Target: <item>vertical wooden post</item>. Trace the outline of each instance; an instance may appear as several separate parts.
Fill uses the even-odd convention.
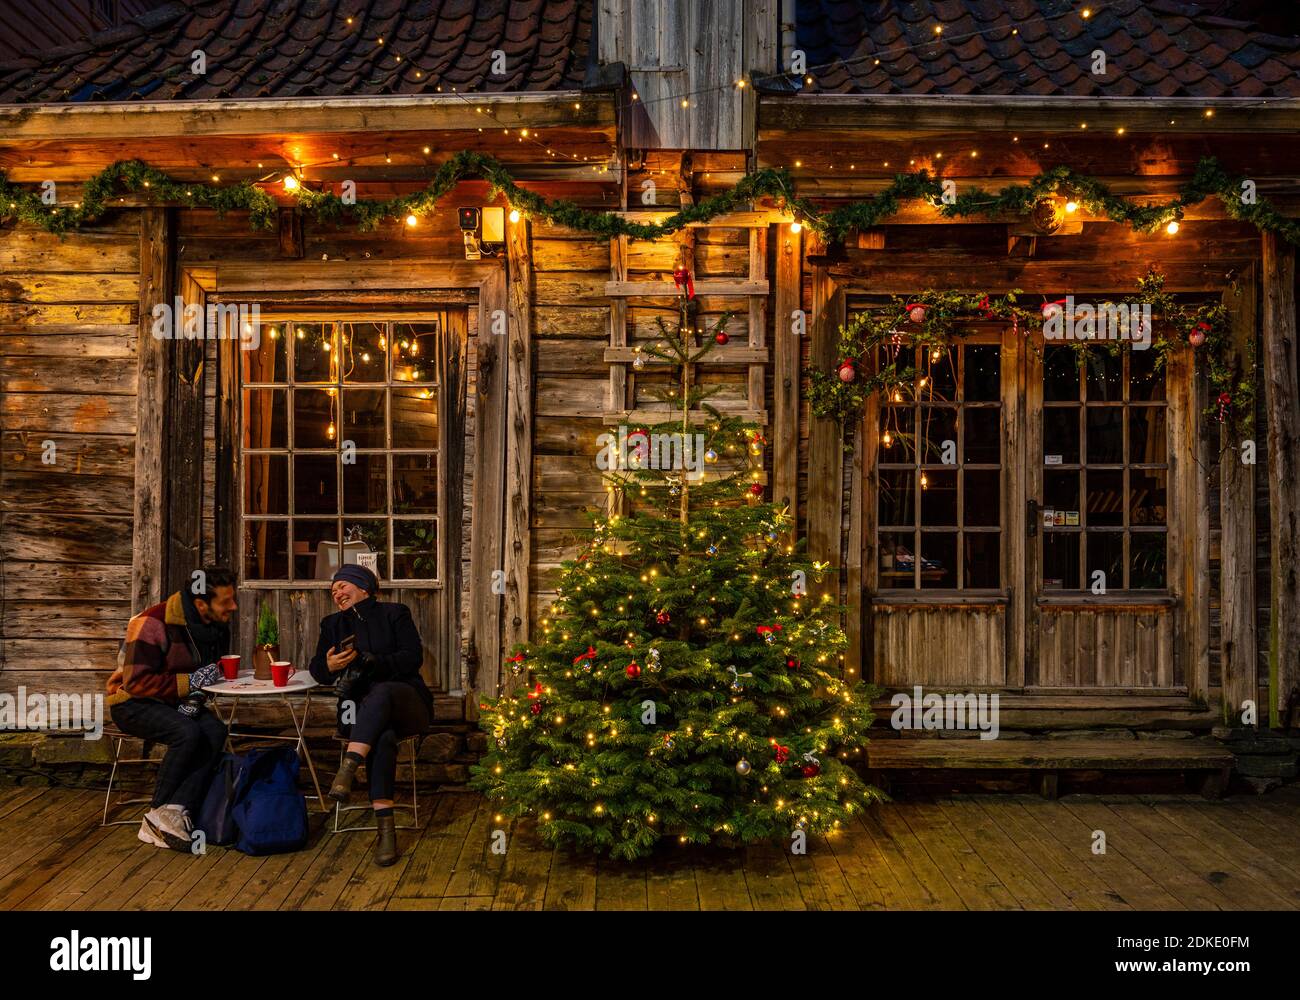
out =
[[[531,384],[531,327],[532,272],[529,243],[529,222],[509,223],[507,235],[507,396],[504,559],[506,589],[503,615],[506,650],[528,641],[530,548],[532,399]]]
[[[167,481],[165,465],[168,429],[164,424],[168,380],[167,341],[153,337],[154,305],[162,304],[171,310],[173,222],[169,211],[162,208],[145,208],[140,212],[140,253],[138,371],[131,598],[133,614],[159,601],[163,597],[165,540],[164,535],[165,502],[163,484]],[[173,329],[181,321],[182,317],[173,317]]]
[[[1269,665],[1270,726],[1286,725],[1288,713],[1297,705],[1297,689],[1300,685],[1300,408],[1300,386],[1297,379],[1297,346],[1295,284],[1295,249],[1272,232],[1263,233],[1263,329],[1262,344],[1267,408],[1271,552],[1271,628]]]
[[[471,620],[469,682],[471,689],[495,696],[500,693],[501,659],[500,621],[503,604],[500,596],[493,591],[493,573],[500,569],[505,486],[506,360],[505,335],[494,332],[505,320],[507,309],[506,273],[503,267],[494,270],[481,286],[477,338],[477,367],[475,415],[475,462],[469,599],[472,607]]]
[[[800,368],[802,338],[792,328],[792,314],[801,308],[801,235],[791,232],[788,225],[778,225],[773,232],[776,243],[774,316],[771,351],[774,362],[772,452],[773,480],[771,495],[773,502],[787,505],[792,521],[792,536],[797,534],[798,516],[798,479]]]
[[[447,310],[443,339],[444,377],[442,381],[441,419],[445,420],[447,448],[441,458],[444,494],[447,506],[442,515],[440,524],[443,565],[440,571],[443,586],[441,608],[443,633],[436,679],[440,688],[449,692],[461,689],[463,685],[461,658],[462,608],[462,549],[464,533],[464,458],[466,439],[466,413],[468,326],[466,313],[458,309]]]
[[[1230,725],[1238,722],[1244,701],[1258,699],[1256,632],[1255,551],[1255,467],[1242,461],[1242,434],[1232,434],[1226,424],[1220,432],[1221,600],[1222,617],[1221,650],[1224,721]],[[1246,359],[1253,356],[1257,314],[1257,270],[1252,264],[1222,296],[1232,323],[1224,361],[1239,380],[1246,372]]]
[[[163,436],[167,471],[165,528],[164,593],[171,593],[186,584],[192,571],[200,566],[202,555],[199,544],[203,495],[203,436],[205,413],[202,372],[206,351],[206,339],[179,338],[163,344],[170,354]],[[206,335],[206,292],[190,275],[184,274],[178,285],[183,301],[200,309]],[[239,344],[240,330],[219,331],[234,342]]]
[[[1173,350],[1167,360],[1167,375],[1170,428],[1169,480],[1173,498],[1168,535],[1168,585],[1178,603],[1175,628],[1176,655],[1182,683],[1186,683],[1191,699],[1205,699],[1208,695],[1208,492],[1206,486],[1204,437],[1200,432],[1204,404],[1203,380],[1196,375],[1190,347]]]
[[[843,454],[842,429],[837,419],[810,415],[807,480],[808,486],[808,513],[807,522],[808,550],[813,559],[830,561],[833,567],[839,567]],[[840,326],[845,322],[845,298],[842,290],[837,288],[824,267],[814,267],[812,279],[812,310],[813,314],[810,367],[830,371],[834,366]]]

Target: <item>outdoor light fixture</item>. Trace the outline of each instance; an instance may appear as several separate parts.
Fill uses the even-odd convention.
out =
[[[466,260],[478,260],[485,256],[498,256],[504,244],[505,214],[501,206],[486,206],[482,208],[470,206],[458,208],[458,221],[464,242]]]

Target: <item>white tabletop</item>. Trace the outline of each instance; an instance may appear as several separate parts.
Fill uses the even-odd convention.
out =
[[[299,668],[289,679],[285,686],[276,687],[271,679],[259,680],[255,678],[253,670],[241,670],[234,681],[223,679],[219,681],[202,687],[203,691],[210,694],[232,697],[258,697],[291,694],[301,694],[319,686],[306,668]]]

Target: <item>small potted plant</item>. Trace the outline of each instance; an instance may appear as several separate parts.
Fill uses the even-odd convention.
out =
[[[257,634],[253,660],[256,680],[268,680],[272,679],[271,663],[280,659],[278,624],[268,602],[262,601],[260,606],[257,624]]]

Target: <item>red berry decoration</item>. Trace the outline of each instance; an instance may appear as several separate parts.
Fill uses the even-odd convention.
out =
[[[535,715],[540,714],[542,710],[542,705],[540,701],[534,701],[530,703],[531,713]]]
[[[841,381],[847,383],[854,381],[856,378],[856,370],[853,364],[846,360],[838,369],[838,376]]]
[[[715,334],[715,340],[718,345],[726,345],[729,341],[729,336],[724,329]]]
[[[800,665],[799,659],[790,656],[787,660],[786,665],[788,669],[798,669]]]
[[[816,777],[820,772],[820,768],[818,764],[808,763],[802,766],[801,771],[803,777],[807,778]]]
[[[659,624],[666,624],[670,622],[670,614],[665,610],[660,610],[656,616],[656,622]]]
[[[635,680],[641,673],[641,667],[634,661],[629,663],[625,669],[626,676]]]
[[[774,748],[775,754],[775,759],[778,764],[784,764],[789,757],[790,748],[776,743]]]

